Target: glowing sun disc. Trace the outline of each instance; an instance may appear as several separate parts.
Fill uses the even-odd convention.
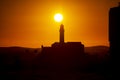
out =
[[[62,14],[58,13],[59,14],[55,14],[54,19],[56,22],[60,22],[64,19],[63,18]]]

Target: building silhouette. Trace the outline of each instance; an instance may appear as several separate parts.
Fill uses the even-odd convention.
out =
[[[50,68],[50,66],[54,67],[53,66],[56,68],[58,66],[61,68],[75,67],[76,65],[78,68],[80,61],[82,62],[81,65],[82,65],[85,54],[84,53],[84,45],[80,42],[64,42],[64,26],[62,23],[60,26],[60,31],[59,29],[60,34],[59,39],[60,37],[59,42],[56,42],[51,45],[51,47],[43,47],[42,45],[42,52],[41,50],[40,61],[43,62],[39,64],[43,64],[42,63],[47,66],[49,65]]]
[[[120,26],[120,4],[119,2],[119,6],[111,8],[110,7],[109,14],[109,37],[110,47],[110,51],[111,59],[117,56],[119,52],[119,48],[118,50],[120,39],[120,34],[119,36],[120,32],[120,28],[119,30]],[[117,58],[116,57],[116,59],[117,59]]]

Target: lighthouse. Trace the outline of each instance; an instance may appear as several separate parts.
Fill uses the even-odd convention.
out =
[[[62,23],[60,26],[60,31],[59,29],[60,35],[60,42],[59,40],[60,44],[63,44],[64,42],[64,25]]]

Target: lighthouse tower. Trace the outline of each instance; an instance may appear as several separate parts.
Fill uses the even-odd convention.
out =
[[[60,43],[63,44],[64,42],[64,25],[62,23],[60,26],[60,31],[59,29],[60,35]]]

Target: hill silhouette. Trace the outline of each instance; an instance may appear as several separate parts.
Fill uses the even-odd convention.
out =
[[[35,54],[36,53],[40,53],[41,49],[42,48],[32,48],[22,47],[15,46],[11,47],[0,47],[0,51],[1,53],[0,54],[7,53],[16,53],[17,54],[21,52],[21,55],[23,52],[28,53],[29,52]],[[89,47],[85,47],[85,53],[92,55],[96,54],[100,54],[104,55],[108,53],[109,53],[109,47],[107,46],[91,46]]]
[[[101,54],[105,53],[108,53],[109,51],[109,47],[107,46],[92,46],[90,47],[85,47],[85,52],[88,53],[92,54],[99,53],[103,53]]]
[[[109,56],[110,56],[109,51],[109,47],[107,46],[92,46],[90,47],[85,47],[85,53],[89,55],[96,56],[98,56],[100,59],[105,58]]]
[[[41,55],[41,48],[34,48],[18,47],[14,46],[16,47],[0,47],[0,65],[1,65],[0,69],[1,79],[6,79],[11,80],[9,79],[20,80],[25,80],[23,79],[31,80],[35,79],[37,80],[41,80],[46,79],[44,80],[49,80],[49,77],[55,78],[54,80],[58,79],[61,75],[61,79],[67,79],[71,80],[70,75],[72,76],[72,79],[77,80],[78,80],[84,77],[85,80],[90,80],[86,77],[90,77],[92,80],[96,80],[92,78],[95,78],[99,80],[106,80],[106,77],[103,76],[106,76],[108,73],[107,72],[109,57],[109,47],[103,46],[99,46],[85,47],[85,51],[86,57],[83,62],[85,62],[86,65],[80,65],[84,67],[79,67],[72,70],[66,71],[65,70],[61,72],[60,71],[56,72],[53,68],[47,69],[45,68],[41,70],[41,67],[35,64],[36,62],[36,58],[40,58],[37,56]],[[2,77],[5,76],[7,77]],[[41,63],[40,65],[42,65]],[[49,68],[49,65],[48,66]],[[36,67],[37,66],[39,67]],[[75,79],[76,78],[78,79]]]

